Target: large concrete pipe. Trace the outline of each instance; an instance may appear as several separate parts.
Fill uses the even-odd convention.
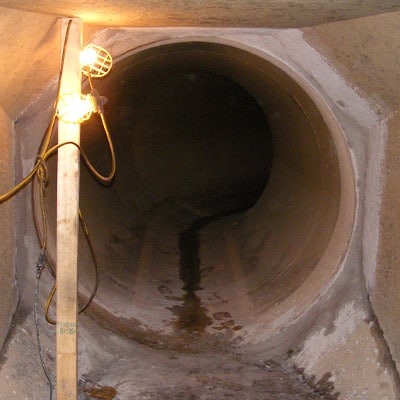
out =
[[[176,389],[158,398],[197,398],[208,378],[210,398],[221,398],[214,389],[233,367],[218,353],[221,348],[239,361],[233,381],[242,376],[243,388],[269,375],[267,360],[301,369],[308,376],[332,385],[342,398],[398,398],[399,342],[397,272],[396,189],[398,185],[398,72],[396,40],[399,14],[395,12],[351,20],[347,11],[324,14],[323,6],[297,12],[287,3],[275,16],[264,1],[264,13],[245,19],[236,8],[212,5],[199,14],[205,24],[198,28],[189,11],[179,17],[177,4],[171,6],[159,25],[156,14],[132,6],[111,14],[106,8],[95,20],[84,18],[85,45],[89,40],[110,50],[115,62],[111,75],[93,84],[110,100],[104,109],[117,150],[118,172],[111,187],[98,186],[82,167],[81,202],[100,267],[99,291],[93,303],[79,319],[79,356],[80,378],[117,388],[119,398],[137,397],[145,381],[151,394],[157,382]],[[53,12],[46,5],[35,13],[2,8],[3,46],[0,123],[2,130],[0,185],[3,193],[32,169],[42,135],[54,110],[60,51],[58,15],[77,15],[78,9]],[[39,253],[31,211],[30,189],[24,189],[12,201],[1,204],[2,237],[0,335],[2,346],[0,375],[1,397],[46,397],[47,390],[35,348],[33,311],[35,285],[34,263]],[[110,167],[102,129],[94,117],[82,127],[84,148],[103,173]],[[88,297],[96,280],[86,241],[81,234],[80,265],[81,305]],[[45,359],[52,372],[55,351],[54,331],[38,313]],[[49,164],[50,180],[47,202],[51,226],[49,252],[54,254],[55,212],[54,186],[55,166]],[[54,281],[45,270],[42,276],[38,308],[41,312]],[[196,381],[190,397],[179,392]],[[241,369],[257,364],[259,375]],[[323,13],[324,25],[301,27],[316,24]],[[270,29],[289,25],[299,29]]]
[[[185,41],[155,45],[126,53],[118,59],[110,76],[95,86],[109,100],[106,111],[117,153],[118,170],[115,182],[109,187],[99,186],[86,171],[82,172],[81,205],[88,224],[101,269],[98,293],[88,312],[102,324],[137,340],[159,347],[197,349],[212,339],[251,344],[262,342],[303,315],[330,284],[339,271],[352,231],[355,199],[353,176],[350,160],[341,132],[325,108],[305,88],[270,60],[231,45],[202,41]],[[92,122],[83,126],[82,144],[100,170],[106,172],[109,162],[100,124]],[[80,252],[81,295],[87,298],[94,284],[94,274],[89,252],[83,237]]]

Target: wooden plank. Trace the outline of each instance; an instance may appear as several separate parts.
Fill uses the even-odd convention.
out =
[[[79,151],[75,145],[67,145],[61,147],[58,152],[57,193],[57,304],[56,308],[57,316],[57,332],[56,336],[57,354],[57,400],[77,400],[77,279],[78,235],[79,219],[78,215],[79,205],[79,192],[80,158]],[[61,81],[60,94],[81,93],[81,70],[79,57],[81,48],[82,36],[82,23],[80,19],[74,18],[70,25],[65,56],[63,73]],[[58,143],[70,141],[80,144],[80,123],[65,123],[59,119],[58,126]],[[61,23],[61,36],[63,44],[69,19],[63,19]]]

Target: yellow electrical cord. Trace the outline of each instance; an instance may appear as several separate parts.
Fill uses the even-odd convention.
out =
[[[56,119],[56,112],[54,112],[49,125],[43,138],[40,151],[35,164],[31,171],[21,182],[16,185],[10,190],[4,194],[0,196],[0,204],[8,200],[14,196],[18,192],[26,186],[33,178],[39,169],[45,154],[47,150],[52,136],[55,123]],[[69,36],[70,28],[72,21],[70,18],[67,26],[66,31],[61,58],[61,66],[58,79],[57,98],[59,97],[60,91],[60,84],[64,66],[65,56],[66,50],[67,40]]]
[[[43,161],[47,158],[46,155],[46,148],[51,138],[54,127],[55,121],[55,114],[54,114],[51,122],[48,128],[44,137],[42,149],[37,157],[35,164],[31,171],[24,179],[3,195],[0,195],[0,204],[8,200],[14,196],[18,192],[26,186],[34,177],[38,172],[41,166]]]
[[[0,196],[0,204],[10,199],[32,181],[33,185],[32,188],[34,193],[34,186],[36,179],[40,186],[39,190],[41,223],[37,220],[37,216],[34,210],[35,223],[38,234],[40,245],[42,250],[47,249],[47,243],[48,225],[44,199],[45,197],[45,191],[48,181],[48,173],[46,165],[46,161],[61,147],[69,144],[77,147],[84,162],[91,174],[99,181],[105,184],[111,182],[115,175],[116,169],[116,161],[114,148],[104,115],[101,104],[97,111],[101,119],[108,145],[111,158],[111,172],[107,175],[103,175],[94,167],[86,153],[79,144],[70,141],[58,144],[49,148],[57,117],[56,106],[60,92],[60,85],[64,64],[66,45],[72,20],[70,20],[68,24],[62,53],[61,66],[58,83],[57,101],[54,107],[55,110],[41,143],[39,152],[32,170],[16,185],[8,191]],[[80,222],[84,232],[94,264],[96,275],[95,285],[89,298],[85,305],[79,311],[79,313],[83,312],[91,303],[97,292],[99,269],[93,246],[90,238],[88,229],[83,217],[81,210],[79,210],[79,214]],[[47,300],[45,308],[45,316],[47,321],[51,324],[57,323],[49,317],[49,309],[56,290],[56,283],[55,283]],[[50,268],[55,275],[56,268],[46,256],[46,261],[50,266]],[[90,77],[88,77],[91,90],[94,90]],[[33,192],[33,208],[35,211],[35,195]]]
[[[115,175],[116,169],[116,161],[114,148],[104,115],[103,113],[99,113],[105,133],[111,157],[111,172],[106,176],[103,175],[94,167],[89,158],[81,146],[74,142],[67,142],[58,144],[48,149],[54,127],[54,123],[56,114],[54,114],[51,122],[44,139],[42,149],[37,157],[35,164],[30,173],[20,182],[7,192],[0,196],[0,203],[3,203],[11,198],[28,184],[38,172],[43,162],[47,160],[60,147],[69,144],[75,145],[79,150],[85,164],[94,177],[100,181],[100,182],[107,183],[111,182]]]
[[[95,284],[90,296],[85,305],[79,309],[78,314],[82,313],[88,308],[95,296],[97,292],[98,287],[99,269],[96,256],[94,250],[93,245],[91,241],[88,228],[83,216],[81,210],[79,210],[79,217],[81,225],[87,241],[92,258],[95,269]],[[49,310],[55,294],[57,289],[56,281],[55,282],[49,295],[46,302],[45,309],[44,307],[46,321],[50,324],[55,325],[57,320],[52,319],[49,315]]]
[[[63,71],[65,56],[66,45],[72,20],[70,20],[68,24],[61,59],[61,67],[58,81],[57,100],[54,107],[55,110],[51,118],[51,120],[43,138],[39,154],[38,155],[35,164],[29,174],[10,190],[0,196],[0,204],[10,199],[22,189],[30,183],[41,167],[42,163],[52,155],[56,149],[66,144],[62,143],[49,149],[50,142],[52,137],[57,116],[56,107],[60,92],[60,84]],[[111,172],[106,177],[99,173],[90,161],[88,157],[81,147],[77,143],[67,142],[77,146],[84,161],[87,167],[94,177],[103,183],[110,183],[114,177],[116,170],[115,152],[111,138],[103,112],[99,110],[99,113],[105,133],[111,157]],[[89,84],[92,91],[94,90],[91,79],[89,74],[88,78]]]
[[[84,160],[87,167],[94,177],[100,181],[104,183],[108,183],[112,180],[115,175],[116,169],[116,163],[114,147],[111,138],[105,118],[102,109],[102,105],[96,104],[98,113],[101,119],[101,120],[107,141],[111,158],[111,170],[108,176],[104,176],[99,173],[90,161],[84,152],[81,152],[82,157]],[[87,77],[91,92],[93,93],[95,91],[90,74]],[[102,99],[98,99],[95,96],[97,102]]]
[[[111,158],[111,169],[110,173],[106,176],[100,174],[90,161],[86,154],[80,146],[79,147],[81,154],[86,166],[88,169],[96,179],[103,183],[107,183],[111,182],[115,175],[116,169],[116,161],[114,148],[104,115],[101,111],[99,114],[101,119],[107,141]]]
[[[49,313],[49,309],[53,299],[56,292],[56,282],[54,282],[51,292],[48,297],[46,302],[45,309],[45,318],[48,323],[52,325],[56,325],[56,320],[50,318]]]

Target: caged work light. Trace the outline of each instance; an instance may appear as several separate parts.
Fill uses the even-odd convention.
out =
[[[112,67],[112,58],[108,51],[101,47],[93,44],[88,44],[81,52],[80,57],[80,61],[83,74],[92,78],[100,78],[108,74]]]
[[[96,91],[92,88],[92,93],[88,94],[68,93],[59,97],[57,104],[57,117],[67,123],[81,123],[89,119],[94,112],[101,110],[104,103],[104,98],[100,97]],[[80,52],[80,61],[82,73],[90,79],[103,77],[109,73],[112,67],[112,58],[108,51],[101,47],[93,44],[89,44]]]
[[[71,123],[81,123],[89,119],[93,113],[94,109],[93,103],[91,99],[91,94],[87,95],[75,93],[69,93],[61,96],[58,101],[57,110],[57,114],[58,118],[64,122]]]

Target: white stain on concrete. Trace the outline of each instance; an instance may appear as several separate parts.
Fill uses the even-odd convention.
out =
[[[295,364],[304,368],[307,374],[313,374],[317,365],[319,360],[323,357],[325,353],[339,345],[344,344],[349,337],[354,331],[358,323],[359,323],[366,318],[366,313],[362,310],[356,308],[353,301],[345,305],[339,312],[334,324],[332,332],[327,333],[326,326],[309,335],[303,346],[302,350],[294,357]]]
[[[382,196],[384,181],[384,173],[383,171],[385,159],[385,151],[388,134],[386,120],[373,129],[369,137],[366,179],[364,213],[363,238],[363,263],[367,286],[370,289],[375,287],[377,260],[379,246],[380,226],[380,212],[382,201]]]

